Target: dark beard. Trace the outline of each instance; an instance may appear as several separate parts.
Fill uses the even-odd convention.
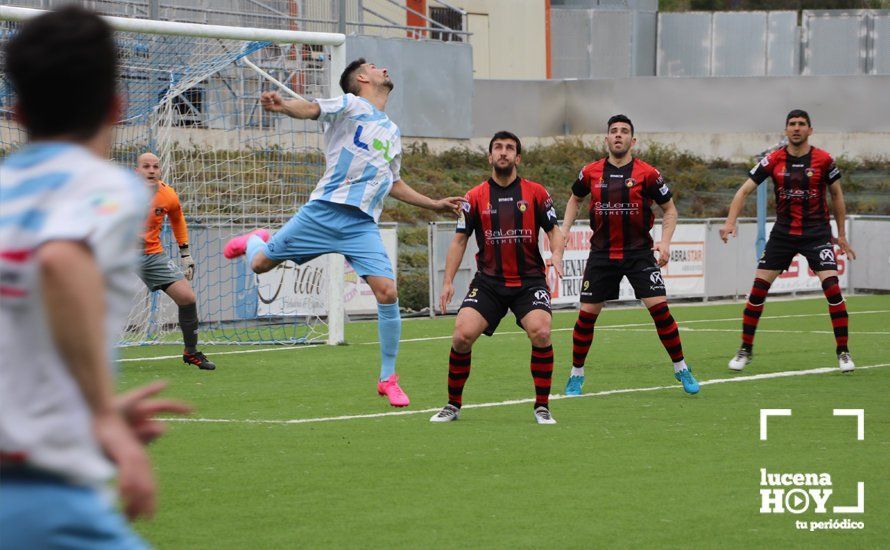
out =
[[[380,85],[385,88],[386,88],[391,92],[394,88],[394,84],[392,80],[387,80],[389,81],[385,81]]]
[[[619,152],[612,152],[610,149],[610,152],[615,158],[620,159],[627,155],[629,151],[630,150],[626,150]]]
[[[499,167],[498,165],[494,165],[494,170],[497,175],[501,177],[506,177],[511,175],[516,165],[509,165],[506,167]]]

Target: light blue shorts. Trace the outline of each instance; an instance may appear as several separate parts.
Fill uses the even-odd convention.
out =
[[[267,243],[266,257],[273,260],[289,260],[302,264],[324,254],[333,253],[342,254],[360,277],[379,276],[395,280],[395,276],[377,225],[373,218],[353,207],[315,199],[304,205]]]
[[[41,474],[30,474],[14,473],[4,470],[0,500],[0,537],[3,549],[51,549],[56,548],[94,550],[140,550],[149,548],[147,544],[134,533],[120,513],[94,489],[69,484],[59,479]]]

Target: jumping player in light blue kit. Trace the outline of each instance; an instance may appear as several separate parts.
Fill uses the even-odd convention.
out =
[[[349,64],[341,75],[340,84],[345,96],[309,101],[297,99],[284,101],[276,92],[263,92],[260,102],[265,110],[285,114],[293,118],[319,120],[323,124],[325,144],[326,170],[306,204],[272,238],[264,228],[230,239],[223,253],[229,260],[246,254],[251,269],[257,274],[269,271],[287,259],[299,264],[328,253],[341,253],[359,275],[369,284],[378,303],[378,330],[381,347],[381,369],[377,388],[379,395],[386,395],[392,406],[403,407],[409,404],[408,397],[399,386],[395,363],[401,331],[401,323],[395,277],[377,225],[387,195],[409,204],[441,212],[458,212],[463,199],[458,196],[435,200],[414,191],[400,177],[401,151],[400,131],[383,111],[394,85],[385,68],[379,68],[363,59],[357,59]]]

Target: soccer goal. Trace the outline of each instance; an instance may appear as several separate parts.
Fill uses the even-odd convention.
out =
[[[291,96],[322,97],[338,94],[337,81],[345,65],[345,37],[341,34],[244,28],[109,17],[105,18],[115,29],[120,59],[119,89],[126,101],[126,112],[118,127],[113,158],[124,166],[134,166],[138,154],[152,150],[161,159],[162,179],[178,192],[189,226],[190,249],[198,267],[192,285],[197,295],[203,343],[342,343],[344,258],[332,254],[300,266],[287,262],[263,276],[255,276],[244,261],[226,261],[220,253],[227,238],[254,227],[278,228],[305,202],[324,170],[323,137],[318,122],[296,120],[263,111],[259,104],[260,93],[273,88]],[[149,292],[135,280],[134,301],[123,345],[179,341],[176,308],[168,297]],[[13,92],[4,74],[0,94],[0,154],[5,155],[22,144],[26,136],[12,119]],[[40,10],[0,6],[0,41],[5,43],[25,19],[40,15]],[[162,234],[167,254],[178,263],[178,248],[168,227]]]

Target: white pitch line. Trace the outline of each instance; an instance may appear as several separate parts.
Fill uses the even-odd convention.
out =
[[[268,348],[213,352],[213,356],[244,354],[291,350],[303,350],[322,346],[320,344],[306,344],[297,346],[283,346]],[[181,355],[167,355],[163,356],[142,357],[119,359],[118,362],[143,362],[181,358]],[[687,324],[698,323],[732,321],[741,322],[741,317],[691,320],[676,322],[681,329]],[[652,327],[652,322],[647,323],[633,323],[629,324],[596,326],[597,330],[609,330],[640,327]],[[801,314],[770,316],[762,316],[761,319],[774,319],[820,317],[827,315],[824,313],[817,314]],[[405,339],[400,339],[400,343],[420,342],[442,340],[450,340],[453,336],[424,337]],[[890,310],[849,311],[849,315],[859,315],[883,313],[890,313]],[[499,331],[494,335],[524,335],[525,331]],[[572,331],[573,327],[552,329],[551,332],[559,332]],[[360,342],[352,345],[379,345],[379,341],[372,342]],[[778,331],[759,329],[758,332],[776,332]],[[855,330],[853,334],[871,334],[869,333],[861,333]],[[697,329],[701,332],[706,329]],[[738,332],[734,329],[729,332]],[[684,330],[696,330],[687,328]],[[716,332],[720,329],[712,329]],[[814,333],[822,333],[815,330]]]
[[[428,408],[430,409],[395,411],[378,413],[281,420],[233,419],[187,418],[164,418],[165,422],[206,423],[267,424],[279,424],[284,425],[314,423],[348,420],[369,419],[396,416],[405,416],[438,412],[441,408]],[[729,378],[705,380],[700,382],[700,386],[799,376],[839,372],[838,367],[823,367],[813,369],[767,373]],[[556,394],[550,396],[550,400],[569,399],[574,399],[663,390],[673,390],[682,389],[680,385],[675,384],[668,386],[659,386],[640,388],[630,388],[588,393],[577,396],[568,396]],[[512,400],[464,405],[461,409],[485,408],[534,403],[534,398]],[[885,363],[856,367],[856,371],[890,366],[890,363]]]
[[[221,355],[228,355],[245,354],[267,352],[293,350],[301,350],[319,347],[323,344],[305,344],[296,346],[280,346],[269,348],[265,348],[241,350],[212,352],[212,355],[216,356]],[[148,357],[126,358],[116,360],[119,362],[144,362],[158,360],[174,359],[181,358],[181,354],[177,355],[156,356]]]

